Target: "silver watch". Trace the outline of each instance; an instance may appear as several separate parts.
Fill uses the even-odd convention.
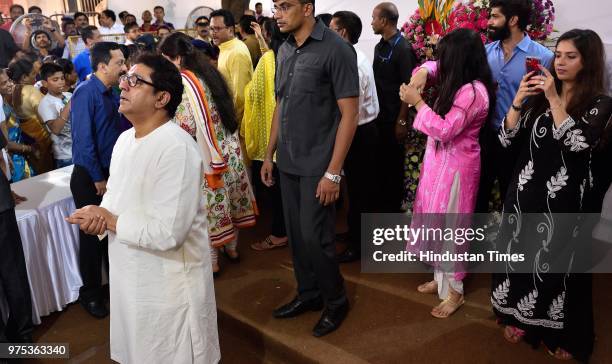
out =
[[[337,184],[339,184],[341,180],[341,176],[339,175],[335,175],[328,172],[325,172],[324,177],[328,179]]]

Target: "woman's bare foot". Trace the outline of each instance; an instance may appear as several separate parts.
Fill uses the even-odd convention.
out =
[[[421,293],[433,294],[438,292],[438,286],[436,281],[432,279],[432,281],[422,284],[417,287],[417,291]]]
[[[516,344],[520,342],[525,334],[525,331],[516,327],[508,325],[504,327],[504,338],[509,342],[513,344]]]
[[[455,291],[450,289],[448,297],[437,306],[432,309],[431,315],[437,318],[447,318],[455,312],[465,303],[464,296]]]
[[[572,360],[573,359],[573,355],[561,348],[557,348],[557,349],[554,354],[554,357],[559,360],[566,361]]]

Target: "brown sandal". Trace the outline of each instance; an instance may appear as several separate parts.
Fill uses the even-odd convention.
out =
[[[257,251],[264,251],[287,246],[288,242],[288,240],[286,240],[282,243],[276,244],[273,243],[270,236],[267,236],[263,241],[251,244],[251,248]]]
[[[462,295],[458,301],[453,301],[450,297],[444,300],[437,306],[432,309],[431,314],[434,317],[444,319],[449,317],[457,311],[466,301]],[[448,313],[437,312],[435,309],[445,307],[443,306],[450,307]]]

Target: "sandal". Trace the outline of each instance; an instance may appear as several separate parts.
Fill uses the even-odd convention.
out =
[[[437,281],[433,280],[422,284],[417,287],[417,291],[421,293],[433,294],[438,292],[438,286]]]
[[[573,359],[573,355],[568,352],[565,350],[559,347],[554,353],[548,349],[547,350],[550,355],[555,357],[556,359],[564,361],[568,361]]]
[[[288,239],[283,242],[278,244],[274,244],[272,241],[270,236],[267,236],[264,240],[256,243],[250,244],[251,248],[257,251],[262,251],[269,250],[277,248],[285,247],[288,243]]]
[[[461,295],[459,301],[453,301],[450,297],[444,300],[437,306],[432,309],[431,314],[434,317],[443,319],[449,317],[457,311],[465,302],[463,295]],[[450,309],[447,313],[442,310],[445,307],[449,307]]]
[[[517,344],[518,343],[522,340],[525,335],[525,331],[516,327],[508,325],[506,325],[504,331],[504,338],[509,342],[513,344]]]

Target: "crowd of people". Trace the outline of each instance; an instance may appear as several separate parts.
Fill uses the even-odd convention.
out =
[[[525,32],[532,18],[530,0],[490,0],[489,43],[484,44],[478,32],[460,28],[441,38],[436,47],[436,60],[419,64],[412,46],[398,29],[398,9],[387,1],[373,8],[371,27],[381,38],[374,50],[373,64],[358,46],[363,21],[351,10],[315,16],[315,0],[275,0],[272,18],[264,16],[261,3],[237,20],[229,10],[219,9],[194,21],[195,37],[175,30],[159,5],[142,13],[140,26],[133,14],[103,10],[95,27],[83,12],[62,18],[61,28],[46,19],[35,30],[31,21],[25,21],[26,39],[17,45],[4,24],[0,28],[0,128],[1,166],[6,178],[0,178],[0,241],[3,246],[0,275],[11,313],[5,329],[9,342],[31,342],[30,297],[22,248],[14,214],[15,204],[27,198],[10,191],[10,183],[73,164],[70,186],[77,210],[66,220],[79,226],[80,303],[93,317],[102,318],[110,314],[103,295],[102,265],[107,262],[109,274],[111,327],[111,357],[118,362],[215,362],[220,360],[213,281],[220,274],[219,253],[238,264],[238,231],[256,224],[258,200],[264,197],[271,219],[268,237],[249,246],[260,252],[290,245],[297,287],[295,299],[273,311],[275,319],[294,317],[308,311],[323,311],[311,334],[319,338],[339,328],[349,312],[349,305],[339,264],[361,260],[361,213],[486,213],[496,208],[491,192],[497,184],[504,214],[542,213],[550,219],[555,212],[601,212],[603,197],[612,179],[603,161],[610,153],[612,102],[605,89],[605,52],[600,37],[591,30],[574,29],[561,35],[552,51],[531,39]],[[490,302],[508,342],[543,343],[557,359],[588,361],[594,342],[591,276],[576,274],[543,274],[536,269],[532,274],[494,274]],[[464,272],[436,269],[432,280],[415,288],[423,294],[438,294],[442,302],[430,311],[435,318],[448,318],[465,303]],[[498,240],[512,250],[527,230],[502,219]],[[336,206],[341,194],[348,195],[347,234],[336,235]],[[560,224],[548,241],[577,227]],[[14,4],[9,11],[13,21],[25,13],[23,7]],[[438,90],[432,101],[422,93],[431,84]],[[336,254],[336,242],[345,239],[347,250]],[[540,64],[527,70],[526,61],[536,58]],[[117,42],[103,41],[106,35],[120,35]],[[81,37],[69,51],[71,36]]]

